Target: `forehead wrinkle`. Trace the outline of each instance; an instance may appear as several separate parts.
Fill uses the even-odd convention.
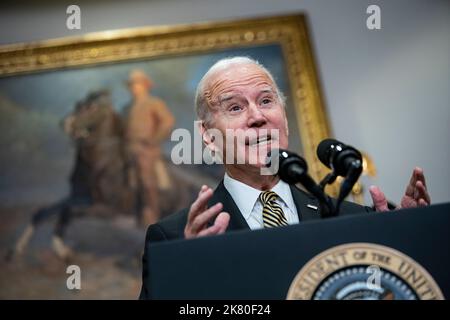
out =
[[[266,88],[268,89],[264,89],[260,90],[259,95],[264,93],[268,93],[275,94],[276,92],[271,88]]]
[[[218,96],[218,102],[221,103],[226,102],[233,99],[237,96],[240,95],[240,92],[236,93],[236,94],[232,92],[228,92],[223,94],[222,94]]]
[[[237,98],[242,95],[242,93],[239,89],[239,91],[226,92],[222,94],[219,95],[217,100],[219,104],[235,99],[233,98]],[[275,94],[275,91],[271,88],[270,87],[268,88],[262,89],[257,92],[256,96],[258,97],[264,94],[268,94],[267,93],[271,94]]]
[[[220,108],[221,102],[219,97],[223,94],[228,93],[232,94],[239,90],[241,86],[255,86],[267,85],[274,93],[276,90],[276,86],[268,74],[257,66],[249,65],[237,68],[232,67],[229,69],[223,70],[219,70],[209,75],[205,82],[205,86],[203,96],[208,107],[214,111]]]
[[[218,103],[229,100],[233,97],[242,93],[241,89],[239,88],[251,85],[255,87],[266,85],[270,88],[262,90],[260,92],[274,92],[273,85],[271,81],[266,77],[262,77],[258,74],[257,76],[249,77],[243,80],[244,79],[229,80],[231,79],[221,79],[213,83],[209,89],[210,90],[205,91],[205,95],[209,101],[213,102]],[[225,87],[225,83],[227,84]]]

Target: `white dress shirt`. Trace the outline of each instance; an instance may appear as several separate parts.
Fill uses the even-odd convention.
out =
[[[228,192],[229,192],[241,213],[247,222],[251,230],[260,229],[264,228],[262,213],[263,205],[259,199],[259,196],[262,191],[251,187],[231,177],[225,172],[224,181],[224,185]],[[271,190],[279,196],[276,201],[281,207],[289,224],[294,224],[299,223],[299,220],[296,208],[289,185],[283,181],[281,179]]]

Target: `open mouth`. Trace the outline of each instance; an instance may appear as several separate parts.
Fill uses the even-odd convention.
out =
[[[268,143],[272,140],[271,135],[263,135],[253,139],[247,138],[245,144],[248,146],[254,146],[262,144]]]

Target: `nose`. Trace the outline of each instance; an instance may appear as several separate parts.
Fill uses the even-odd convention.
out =
[[[254,104],[250,104],[248,110],[248,120],[247,124],[249,128],[254,127],[260,127],[266,124],[267,122],[265,115],[263,113],[260,108]]]

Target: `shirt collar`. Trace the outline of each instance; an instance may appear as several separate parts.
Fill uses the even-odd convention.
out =
[[[258,198],[261,191],[245,184],[237,180],[232,178],[225,172],[224,181],[224,185],[225,187],[232,197],[245,219],[248,219]]]
[[[224,179],[224,185],[225,187],[232,197],[237,206],[241,212],[245,219],[248,219],[252,211],[259,196],[262,191],[249,186],[231,177],[225,172]],[[297,212],[289,185],[280,179],[279,181],[271,190],[277,194],[286,205],[292,212]]]
[[[271,190],[277,194],[286,205],[293,213],[297,212],[295,204],[293,198],[290,186],[285,182],[280,179],[279,181]]]

